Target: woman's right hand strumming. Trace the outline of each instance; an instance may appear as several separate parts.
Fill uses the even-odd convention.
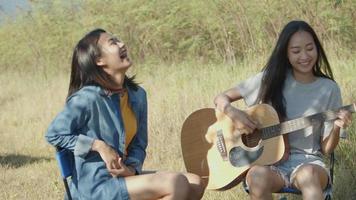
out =
[[[234,88],[233,88],[229,90],[228,90],[224,93],[217,95],[214,101],[215,104],[217,109],[218,109],[226,115],[230,117],[233,122],[235,128],[242,134],[246,134],[253,133],[253,132],[257,127],[257,123],[253,120],[244,112],[232,106],[231,103],[232,101],[240,99],[241,97],[240,93]]]
[[[257,127],[257,126],[256,122],[249,117],[246,113],[241,110],[234,107],[231,105],[227,105],[229,106],[225,107],[224,113],[229,116],[232,120],[235,127],[241,134],[248,134],[253,133],[253,132]]]

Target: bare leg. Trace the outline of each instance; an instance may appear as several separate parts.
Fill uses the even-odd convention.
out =
[[[323,189],[327,186],[328,180],[328,176],[326,171],[321,166],[310,164],[306,164],[302,166],[296,171],[295,176],[292,181],[293,186],[297,188],[302,191],[303,199],[306,200],[321,200],[324,198],[323,195]]]
[[[253,166],[248,172],[246,176],[246,180],[250,190],[250,196],[252,200],[272,200],[272,193],[275,192],[279,191],[284,185],[284,180],[275,172],[268,167],[266,166]]]
[[[184,173],[184,177],[185,175],[190,185],[189,200],[197,200],[201,199],[204,193],[204,191],[206,186],[207,185],[203,183],[201,178],[197,175],[190,173]]]
[[[153,200],[157,199],[172,200],[183,200],[187,199],[190,191],[190,186],[188,180],[184,175],[180,173],[166,172],[156,172],[158,173],[147,174],[135,176],[127,177],[125,178],[128,191],[129,195],[132,200]]]
[[[202,198],[206,187],[208,183],[203,182],[203,181],[198,175],[191,173],[183,173],[184,176],[188,179],[189,185],[189,192],[188,199],[191,200],[197,200]],[[149,171],[142,171],[142,174],[150,174],[157,173],[157,171],[151,170]],[[165,172],[161,172],[159,173],[163,173]]]

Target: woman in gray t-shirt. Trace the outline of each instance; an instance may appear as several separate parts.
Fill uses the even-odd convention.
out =
[[[240,83],[236,86],[218,95],[214,101],[217,108],[232,119],[235,127],[241,133],[248,134],[257,128],[257,123],[244,112],[234,107],[230,103],[243,98],[248,106],[260,103],[268,103],[276,110],[281,121],[285,121],[340,107],[341,103],[341,96],[339,87],[333,79],[333,75],[325,53],[314,30],[305,21],[291,21],[285,26],[280,35],[272,54],[262,72]],[[272,199],[272,193],[277,192],[284,187],[291,187],[299,189],[302,193],[304,199],[323,199],[323,193],[327,192],[329,188],[328,173],[320,155],[331,153],[338,144],[341,128],[346,128],[351,122],[351,113],[341,109],[336,120],[322,123],[314,123],[310,127],[297,131],[288,134],[288,138],[290,154],[287,160],[273,166],[252,166],[246,176],[246,182],[249,188],[251,199]]]

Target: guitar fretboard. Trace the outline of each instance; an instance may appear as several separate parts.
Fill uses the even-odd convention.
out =
[[[356,105],[352,104],[350,105],[344,106],[334,111],[332,110],[327,111],[296,119],[288,121],[275,125],[267,127],[261,129],[261,137],[263,140],[267,139],[299,130],[306,128],[316,123],[332,120],[336,119],[337,117],[337,112],[342,109],[347,110],[351,112],[355,112],[355,106]]]

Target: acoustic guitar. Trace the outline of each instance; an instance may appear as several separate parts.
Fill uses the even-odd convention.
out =
[[[342,107],[336,110],[331,110],[292,120],[281,123],[279,121],[277,113],[274,108],[267,104],[259,104],[251,107],[244,111],[247,114],[258,123],[258,127],[252,134],[240,134],[234,127],[232,120],[226,115],[216,109],[210,108],[206,108],[198,110],[189,115],[183,124],[181,132],[181,147],[185,166],[188,172],[197,174],[204,180],[208,182],[207,189],[214,190],[226,190],[231,188],[240,183],[244,178],[249,168],[255,165],[269,165],[277,163],[287,157],[286,145],[283,138],[285,134],[305,128],[317,123],[335,119],[337,118],[337,113],[341,108],[355,113],[356,103]]]

